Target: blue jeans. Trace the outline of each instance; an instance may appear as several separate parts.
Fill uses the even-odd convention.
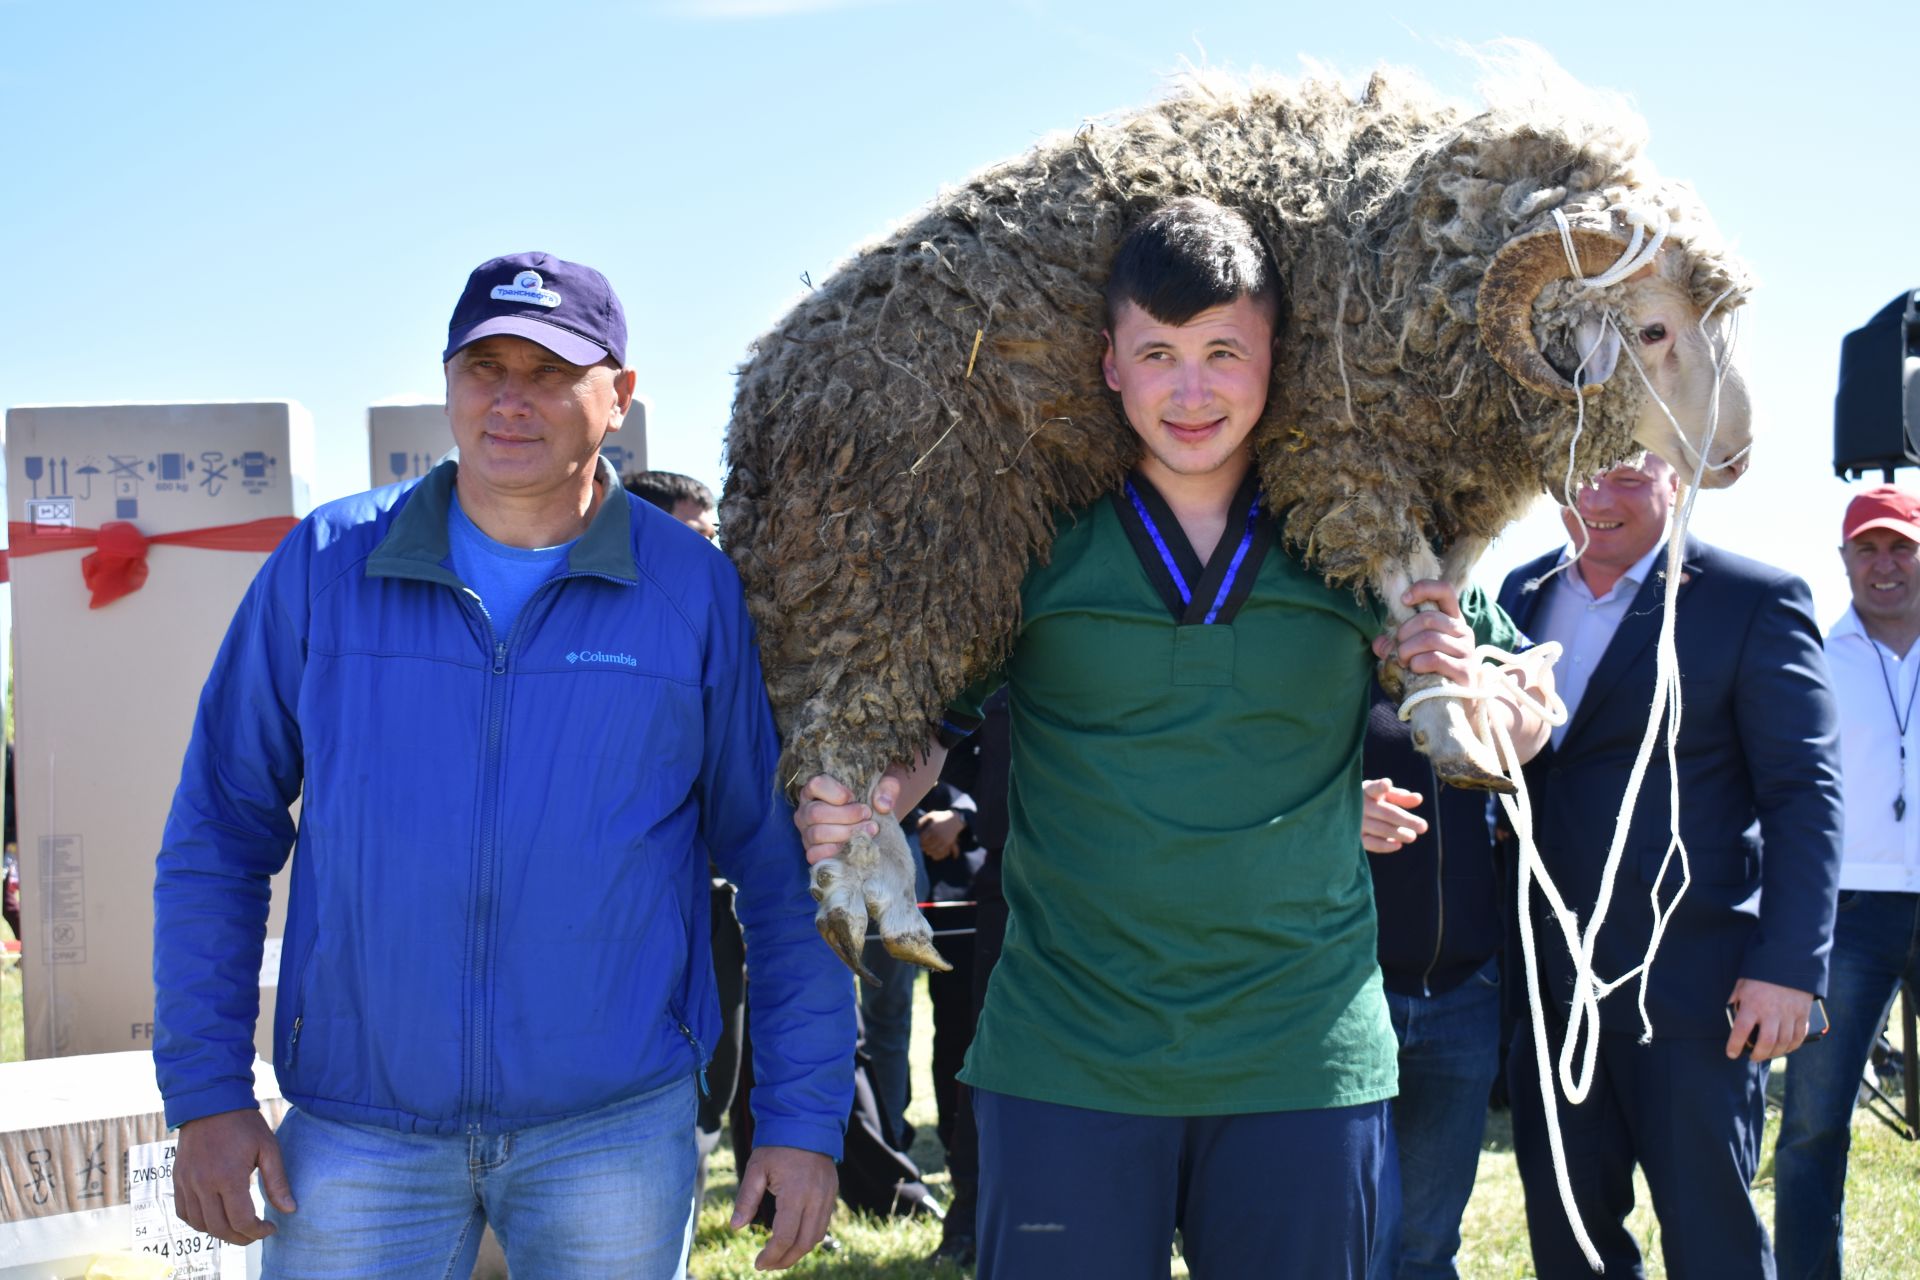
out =
[[[1776,1254],[1781,1280],[1837,1280],[1841,1275],[1844,1189],[1853,1113],[1871,1046],[1884,1024],[1901,980],[1920,986],[1920,894],[1846,891],[1840,895],[1825,1003],[1830,1023],[1829,1035],[1798,1050],[1788,1059],[1783,1120],[1776,1148]]]
[[[293,1215],[266,1208],[277,1230],[264,1244],[262,1280],[344,1280],[361,1277],[464,1279],[471,1275],[484,1224],[492,1224],[515,1276],[616,1276],[676,1280],[684,1274],[693,1229],[696,1089],[690,1078],[591,1113],[500,1135],[426,1135],[322,1119],[300,1110],[289,1111],[278,1132],[282,1155],[298,1209]]]
[[[1491,1087],[1499,1068],[1499,979],[1497,962],[1492,960],[1454,989],[1428,998],[1386,994],[1390,1016],[1399,1044],[1400,1093],[1392,1105],[1388,1163],[1381,1187],[1380,1236],[1369,1273],[1371,1280],[1441,1277],[1454,1280],[1461,1218],[1473,1187]]]

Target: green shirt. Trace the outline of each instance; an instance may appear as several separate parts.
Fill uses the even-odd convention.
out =
[[[1023,624],[1005,670],[1011,718],[1010,832],[1002,863],[1010,925],[962,1078],[975,1087],[1051,1102],[1130,1114],[1195,1115],[1337,1107],[1378,1100],[1396,1093],[1396,1043],[1381,992],[1369,874],[1360,844],[1360,755],[1374,662],[1368,646],[1384,619],[1350,592],[1332,589],[1284,552],[1248,478],[1211,564],[1201,567],[1158,495],[1136,474],[1129,491],[1062,518],[1050,563],[1032,569],[1023,585]],[[1517,633],[1480,592],[1470,590],[1462,608],[1481,640],[1510,646]],[[1000,681],[973,687],[955,708],[963,719]],[[1195,599],[1184,605],[1176,576]]]

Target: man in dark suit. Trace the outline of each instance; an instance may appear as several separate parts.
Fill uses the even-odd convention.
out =
[[[1610,1277],[1642,1274],[1639,1249],[1623,1222],[1632,1206],[1635,1163],[1647,1176],[1671,1277],[1774,1277],[1771,1247],[1748,1191],[1759,1160],[1768,1060],[1794,1050],[1807,1034],[1812,1001],[1826,983],[1841,835],[1835,711],[1808,588],[1798,577],[1688,538],[1678,592],[1675,635],[1684,704],[1678,746],[1680,824],[1691,877],[1652,964],[1645,1003],[1654,1038],[1643,1044],[1633,981],[1602,1002],[1600,1044],[1592,1086],[1582,1105],[1559,1107],[1574,1198]],[[1567,553],[1547,554],[1508,576],[1499,601],[1534,641],[1559,640],[1567,651],[1555,674],[1571,717],[1526,769],[1542,862],[1584,928],[1592,917],[1616,816],[1655,696],[1656,642],[1662,617],[1668,522],[1678,486],[1673,470],[1654,457],[1600,475],[1562,516],[1581,556],[1542,582]],[[1655,919],[1650,894],[1671,905],[1682,881],[1678,853],[1661,876],[1670,840],[1669,779],[1664,728],[1638,798],[1592,968],[1603,983],[1631,971],[1645,955]],[[1524,1183],[1534,1263],[1542,1278],[1591,1276],[1562,1208],[1551,1160],[1530,1015],[1525,1015],[1509,1060],[1516,1154]],[[1533,899],[1550,1062],[1558,1061],[1575,966],[1537,891]]]

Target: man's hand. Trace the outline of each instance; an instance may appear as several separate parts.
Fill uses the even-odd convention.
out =
[[[1376,658],[1396,657],[1402,666],[1415,673],[1437,673],[1454,684],[1473,685],[1475,677],[1477,639],[1461,617],[1457,591],[1445,581],[1427,579],[1412,583],[1401,599],[1410,607],[1431,601],[1436,609],[1417,612],[1391,635],[1377,636],[1371,646]],[[1538,711],[1532,698],[1522,698],[1503,688],[1491,699],[1469,702],[1469,720],[1484,739],[1489,714],[1502,721],[1520,762],[1530,761],[1549,740],[1552,726]],[[1550,702],[1554,687],[1550,656],[1538,649],[1520,657],[1519,681],[1533,697]]]
[[[1390,635],[1377,636],[1372,645],[1375,656],[1384,659],[1393,654],[1402,666],[1418,674],[1436,673],[1457,684],[1471,684],[1475,636],[1462,619],[1457,593],[1451,585],[1441,580],[1425,579],[1413,583],[1403,595],[1402,602],[1410,607],[1432,602],[1437,608],[1417,612]]]
[[[765,1192],[776,1196],[775,1218],[769,1240],[754,1261],[756,1270],[780,1270],[792,1265],[812,1250],[825,1235],[837,1198],[837,1171],[833,1161],[823,1154],[790,1147],[770,1146],[754,1148],[739,1182],[731,1225],[737,1232],[753,1219]]]
[[[850,838],[859,832],[871,836],[878,833],[875,815],[910,811],[932,789],[946,760],[947,748],[931,741],[915,763],[890,765],[875,784],[865,804],[856,802],[855,794],[846,784],[828,775],[816,775],[805,784],[793,814],[804,844],[810,865],[839,855]]]
[[[258,1168],[265,1197],[281,1213],[293,1213],[296,1209],[275,1135],[258,1109],[227,1111],[181,1124],[174,1167],[176,1215],[196,1230],[211,1234],[228,1243],[243,1246],[273,1234],[277,1228],[256,1216],[249,1188],[251,1174]]]
[[[1384,854],[1396,852],[1428,830],[1428,823],[1412,811],[1422,802],[1422,795],[1395,787],[1391,780],[1383,778],[1363,781],[1362,845],[1367,852]]]
[[[1751,1035],[1754,1040],[1751,1058],[1757,1063],[1788,1054],[1803,1043],[1807,1035],[1813,997],[1810,993],[1753,979],[1740,978],[1728,1000],[1736,1010],[1726,1049],[1728,1059],[1740,1057]]]
[[[953,810],[938,810],[922,814],[917,830],[923,855],[928,859],[939,861],[954,856],[959,850],[959,838],[967,829],[965,818]]]
[[[898,800],[902,780],[889,770],[875,786],[868,804],[858,803],[850,788],[829,775],[815,775],[803,788],[794,818],[806,848],[807,861],[811,864],[839,855],[847,842],[856,834],[876,835],[879,828],[873,820],[876,813],[892,813]]]

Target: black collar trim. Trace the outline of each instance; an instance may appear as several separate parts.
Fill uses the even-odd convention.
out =
[[[1256,472],[1250,470],[1230,505],[1226,527],[1210,561],[1203,566],[1172,511],[1151,483],[1137,471],[1130,474],[1125,486],[1109,496],[1137,558],[1173,620],[1181,625],[1230,624],[1250,595],[1261,565],[1275,538],[1274,524],[1260,499]]]

